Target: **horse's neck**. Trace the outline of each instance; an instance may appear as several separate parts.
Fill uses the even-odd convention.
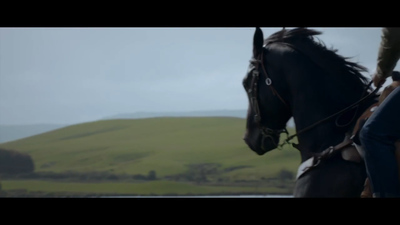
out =
[[[316,153],[321,152],[327,148],[338,144],[344,140],[347,130],[336,126],[336,116],[325,121],[321,121],[342,109],[339,107],[333,107],[332,105],[326,106],[323,104],[315,104],[310,98],[307,105],[303,102],[296,104],[300,107],[293,107],[300,110],[293,112],[293,116],[298,134],[298,149],[300,149],[302,161],[306,160]],[[306,131],[302,130],[307,129],[312,125],[316,125]]]
[[[371,98],[360,105],[357,111],[351,111],[351,115],[355,115],[354,116],[351,121],[351,124],[345,128],[341,128],[336,125],[336,120],[337,116],[330,119],[317,125],[313,128],[303,133],[298,135],[298,149],[300,150],[301,154],[302,161],[304,161],[311,157],[315,153],[321,152],[331,146],[334,146],[342,142],[352,129],[360,115],[371,105],[377,101],[377,99]],[[309,108],[305,107],[307,112],[307,113],[298,112],[294,112],[293,115],[296,127],[296,131],[298,132],[312,124],[316,122],[316,118],[320,118],[318,121],[322,118],[323,119],[339,111],[332,111],[328,113],[324,110],[324,107],[314,106],[310,106]]]
[[[345,132],[338,133],[337,129],[332,125],[332,120],[319,125],[304,133],[298,136],[298,143],[297,147],[300,151],[302,161],[305,161],[316,153],[321,152],[330,146],[336,145],[343,140],[345,136]],[[302,129],[296,129],[298,133]]]

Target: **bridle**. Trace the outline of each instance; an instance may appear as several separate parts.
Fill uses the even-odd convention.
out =
[[[261,114],[258,101],[258,82],[260,75],[259,67],[261,63],[261,68],[266,78],[266,83],[270,88],[273,94],[278,97],[283,104],[290,110],[289,106],[286,102],[279,94],[273,86],[271,79],[266,71],[263,61],[263,53],[262,51],[258,58],[250,60],[251,64],[256,64],[254,69],[252,71],[252,79],[250,87],[247,91],[250,100],[250,104],[254,111],[255,112],[254,119],[260,129],[263,136],[262,143],[261,147],[264,149],[264,142],[266,138],[271,139],[275,146],[280,147],[280,148],[287,144],[291,144],[290,141],[295,137],[301,134],[334,117],[352,109],[359,106],[361,102],[366,100],[379,90],[381,86],[375,87],[377,88],[368,94],[369,95],[364,96],[366,91],[368,90],[371,85],[373,81],[371,80],[365,89],[361,99],[349,106],[325,118],[318,121],[290,136],[286,128],[282,129],[272,129],[262,125],[261,122]],[[279,144],[274,142],[273,136],[280,136],[281,133],[286,133],[287,137],[282,144],[278,146]],[[295,47],[287,43],[284,43],[289,46],[297,50]]]
[[[258,82],[260,75],[259,69],[260,65],[264,74],[266,78],[266,83],[270,88],[273,94],[278,97],[285,106],[290,109],[289,105],[286,102],[279,94],[273,86],[272,81],[267,72],[263,63],[263,53],[261,53],[258,59],[253,59],[249,61],[253,64],[255,64],[255,68],[252,71],[252,79],[250,87],[247,91],[250,100],[250,104],[254,111],[255,112],[254,119],[258,126],[261,131],[262,136],[263,135],[261,147],[264,149],[264,143],[265,139],[269,138],[274,144],[274,145],[278,147],[278,143],[275,143],[273,136],[278,136],[283,133],[289,134],[286,128],[282,129],[272,129],[265,126],[261,124],[261,114],[258,102]]]

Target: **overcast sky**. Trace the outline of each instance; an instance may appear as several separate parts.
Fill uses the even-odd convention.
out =
[[[91,121],[122,113],[131,113],[139,111],[180,111],[238,109],[246,109],[248,104],[246,95],[241,84],[251,56],[254,28],[0,28],[0,124],[29,124],[44,123],[71,124]],[[369,69],[371,75],[375,67],[381,32],[381,28],[313,28],[325,32],[319,37],[329,47],[337,48],[342,55],[351,57]],[[263,28],[265,38],[282,28]]]

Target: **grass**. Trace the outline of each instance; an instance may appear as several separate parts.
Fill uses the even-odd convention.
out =
[[[192,195],[207,195],[225,193],[223,194],[246,193],[265,193],[288,194],[287,190],[281,188],[271,187],[248,186],[240,187],[231,186],[228,188],[225,186],[216,186],[198,185],[194,184],[169,181],[156,181],[137,183],[107,182],[95,183],[54,182],[49,181],[27,180],[23,181],[3,181],[3,191],[16,190],[25,190],[28,192],[43,192],[50,193],[54,192],[63,193],[96,194],[113,195]]]
[[[258,156],[247,147],[242,139],[245,127],[245,120],[238,118],[207,118],[165,118],[110,120],[78,124],[16,141],[0,144],[0,148],[11,149],[30,154],[35,162],[35,172],[86,172],[99,171],[117,174],[140,174],[147,175],[149,171],[155,171],[158,178],[185,173],[188,169],[188,165],[211,163],[220,165],[220,170],[232,168],[238,168],[218,174],[219,178],[231,181],[240,180],[255,181],[276,176],[283,169],[291,171],[295,174],[300,163],[300,156],[298,151],[287,145],[281,150],[274,150],[262,156]],[[50,187],[61,190],[64,186],[70,189],[113,191],[137,190],[141,193],[157,192],[153,186],[158,190],[166,188],[170,185],[175,185],[174,190],[184,190],[199,193],[220,191],[219,187],[209,187],[178,183],[156,183],[158,182],[138,184],[102,183],[91,184],[63,183],[45,183],[41,181],[26,183],[22,181],[1,181],[4,189],[8,186],[17,188],[26,185],[32,188],[36,185],[44,190]],[[127,185],[125,190],[122,185]],[[236,191],[234,186],[231,191]],[[290,134],[295,131],[289,130]],[[150,186],[142,189],[138,187],[145,187]]]

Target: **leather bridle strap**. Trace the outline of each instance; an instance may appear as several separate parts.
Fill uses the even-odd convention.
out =
[[[267,72],[264,65],[263,60],[263,53],[261,53],[259,57],[259,59],[253,61],[257,62],[256,69],[258,72],[258,67],[261,63],[261,67],[264,74],[266,78],[266,85],[270,87],[273,94],[278,97],[285,106],[290,110],[290,108],[288,104],[286,102],[279,94],[273,86],[272,83],[272,81]]]
[[[286,128],[278,130],[274,130],[261,125],[261,114],[259,106],[257,97],[258,93],[258,80],[260,75],[259,66],[261,64],[262,71],[266,78],[266,84],[270,87],[273,94],[279,98],[286,107],[290,110],[290,107],[278,93],[274,87],[272,86],[272,82],[266,71],[265,67],[263,63],[263,52],[258,59],[252,59],[251,62],[256,63],[255,68],[252,72],[253,79],[252,77],[251,85],[248,91],[249,96],[251,103],[251,105],[255,113],[254,119],[262,133],[263,137],[262,142],[264,142],[266,138],[270,138],[274,142],[272,135],[277,136],[283,133],[289,134]],[[277,146],[280,143],[273,143]]]

